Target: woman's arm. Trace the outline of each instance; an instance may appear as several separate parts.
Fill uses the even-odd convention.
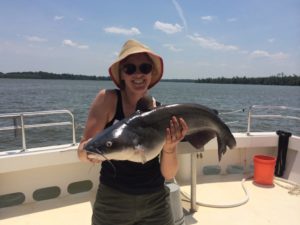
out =
[[[87,153],[84,149],[84,145],[93,137],[98,133],[103,130],[106,124],[112,119],[114,111],[114,106],[116,99],[114,91],[110,90],[101,90],[96,97],[93,102],[90,108],[88,116],[85,127],[83,136],[81,140],[77,151],[79,159],[84,162],[91,162],[95,163],[100,161],[96,159],[91,159],[87,157]]]
[[[177,153],[177,146],[179,142],[183,139],[188,130],[188,127],[184,119],[181,118],[177,119],[174,115],[170,121],[170,127],[166,129],[166,142],[163,148],[161,157],[160,162],[161,172],[165,179],[168,180],[174,178],[178,170],[179,164],[178,166]]]

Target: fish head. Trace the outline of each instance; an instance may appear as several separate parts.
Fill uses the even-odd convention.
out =
[[[135,149],[138,144],[138,137],[134,131],[134,130],[129,128],[125,122],[119,126],[113,126],[104,130],[104,131],[95,136],[93,139],[86,144],[85,149],[89,154],[97,154],[104,157],[104,159],[127,160],[133,154]]]

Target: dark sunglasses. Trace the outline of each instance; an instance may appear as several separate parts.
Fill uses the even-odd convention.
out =
[[[142,74],[149,74],[152,70],[153,66],[151,64],[147,63],[143,63],[138,66],[135,65],[135,64],[127,63],[129,64],[125,64],[122,68],[122,71],[128,75],[133,75],[137,70],[137,66],[139,70]]]

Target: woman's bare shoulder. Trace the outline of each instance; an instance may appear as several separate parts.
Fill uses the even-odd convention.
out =
[[[96,96],[90,108],[87,121],[86,124],[83,140],[87,140],[88,138],[92,137],[98,132],[104,129],[105,125],[113,118],[115,111],[115,107],[117,99],[117,96],[114,90],[108,90],[104,89],[99,91],[99,92]]]
[[[106,107],[110,107],[108,106],[112,105],[116,98],[116,94],[115,90],[107,89],[103,89],[101,90],[100,90],[95,99],[93,103],[93,104],[100,105],[105,105]]]
[[[101,89],[95,98],[90,109],[90,116],[96,118],[102,117],[101,118],[101,119],[105,118],[106,122],[110,122],[108,121],[111,120],[115,112],[115,107],[117,100],[116,90],[105,89],[102,90]]]

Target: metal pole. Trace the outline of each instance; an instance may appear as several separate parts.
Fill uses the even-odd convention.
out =
[[[26,138],[25,134],[24,119],[24,115],[22,114],[20,114],[21,125],[22,137],[22,149],[23,147],[22,151],[26,151]]]
[[[73,145],[76,145],[76,140],[75,125],[75,120],[73,114],[70,114],[72,119],[72,131],[73,141]]]
[[[197,175],[197,152],[193,152],[192,154],[191,152],[191,205],[190,212],[192,213],[197,211],[196,206],[196,193]]]
[[[252,111],[252,106],[250,106],[248,114],[248,120],[247,133],[248,137],[250,135],[251,123],[251,118],[252,114],[251,109]]]

